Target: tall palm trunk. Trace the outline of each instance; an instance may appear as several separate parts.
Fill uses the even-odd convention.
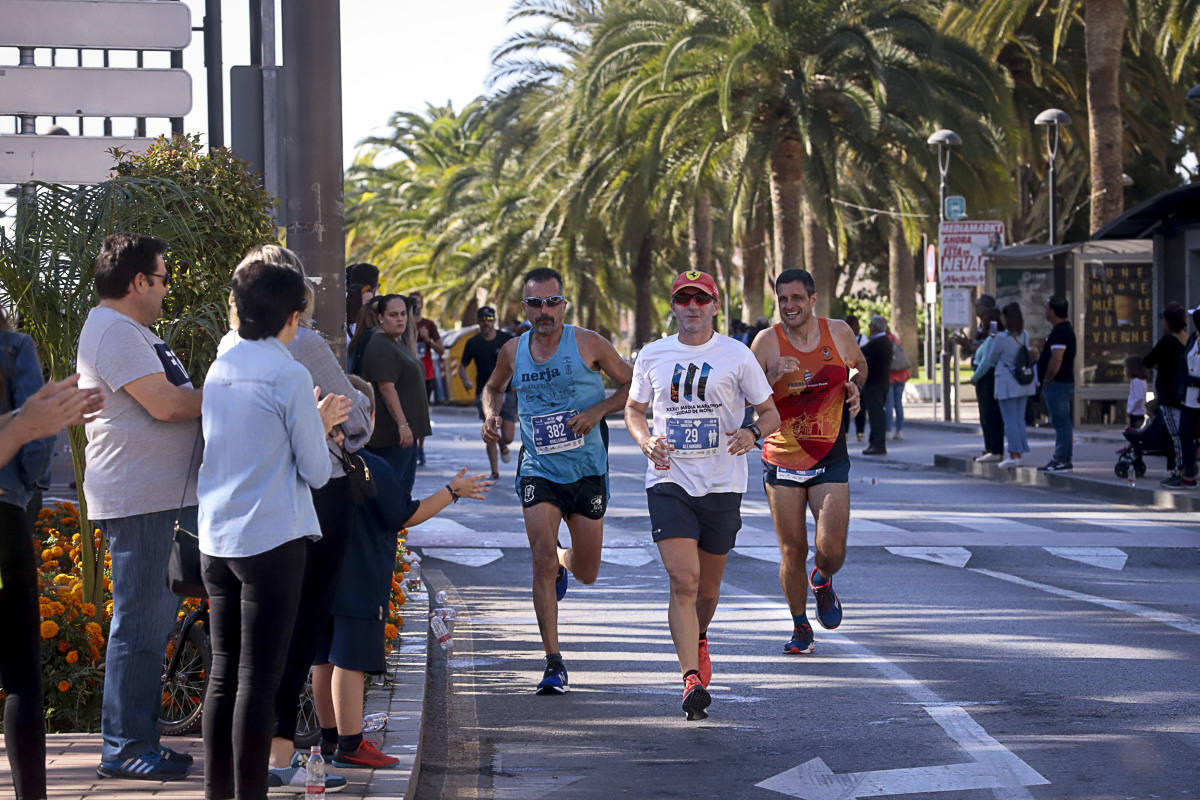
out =
[[[636,300],[633,348],[638,349],[652,338],[652,320],[651,283],[654,248],[654,239],[652,231],[647,230],[642,237],[633,266],[632,273]]]
[[[713,274],[714,265],[712,241],[713,235],[712,207],[711,198],[707,191],[701,190],[698,196],[689,221],[690,265],[692,269]]]
[[[742,321],[752,325],[764,312],[764,287],[766,275],[767,238],[768,232],[766,226],[766,209],[757,205],[750,213],[741,237],[740,247],[742,263],[742,292],[743,298]]]
[[[914,293],[914,267],[913,256],[906,240],[902,224],[895,222],[890,225],[888,235],[889,265],[889,286],[891,298],[891,329],[900,340],[906,352],[910,354],[918,353],[916,304]]]
[[[789,127],[796,129],[787,131],[771,151],[769,158],[771,201],[773,214],[773,241],[774,269],[778,272],[788,269],[801,267],[803,260],[803,246],[802,189],[804,166],[804,148],[797,125],[793,119]]]
[[[1119,71],[1126,19],[1123,0],[1085,0],[1085,40],[1087,67],[1087,91],[1089,122],[1091,182],[1090,225],[1093,232],[1114,219],[1123,211],[1122,153],[1123,123],[1120,106]]]
[[[817,294],[816,315],[828,317],[836,285],[834,259],[826,228],[822,223],[812,203],[805,197],[803,204],[804,242],[804,251],[806,268],[813,276]]]

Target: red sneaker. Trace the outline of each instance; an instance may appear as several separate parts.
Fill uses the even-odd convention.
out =
[[[687,721],[691,721],[704,719],[708,716],[705,710],[711,703],[711,697],[696,674],[689,674],[685,679],[685,689],[683,694],[682,707],[685,712]]]
[[[358,748],[350,752],[344,752],[340,748],[336,750],[332,758],[332,764],[337,767],[344,768],[388,768],[397,766],[399,759],[382,753],[374,742],[363,738]]]
[[[709,685],[712,675],[712,665],[708,647],[707,639],[699,639],[698,654],[698,669],[700,682],[705,688]]]

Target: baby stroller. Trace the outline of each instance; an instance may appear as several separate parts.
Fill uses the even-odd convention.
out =
[[[1146,471],[1144,456],[1166,456],[1168,470],[1174,469],[1174,448],[1165,423],[1160,413],[1155,413],[1147,418],[1141,429],[1127,428],[1123,435],[1129,444],[1119,451],[1114,470],[1116,477],[1123,479],[1129,477],[1131,468],[1136,478],[1142,478]]]

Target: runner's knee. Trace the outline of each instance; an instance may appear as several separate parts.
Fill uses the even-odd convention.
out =
[[[671,594],[689,597],[696,597],[699,591],[700,579],[698,570],[686,569],[668,570],[670,585]]]

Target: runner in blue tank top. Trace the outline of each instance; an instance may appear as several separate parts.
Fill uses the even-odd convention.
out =
[[[505,344],[481,396],[485,420],[481,433],[485,442],[499,441],[503,395],[510,382],[517,393],[522,442],[517,471],[517,485],[533,560],[533,603],[546,655],[546,667],[536,691],[540,694],[565,694],[569,679],[558,648],[557,603],[565,594],[568,571],[584,584],[594,583],[600,566],[604,515],[607,505],[607,430],[603,418],[624,408],[633,372],[608,341],[593,331],[563,324],[567,303],[560,274],[550,268],[538,268],[525,275],[523,305],[532,330]],[[557,536],[561,521],[566,521],[571,538],[570,548],[558,547]],[[606,400],[601,372],[617,383],[617,391]]]

